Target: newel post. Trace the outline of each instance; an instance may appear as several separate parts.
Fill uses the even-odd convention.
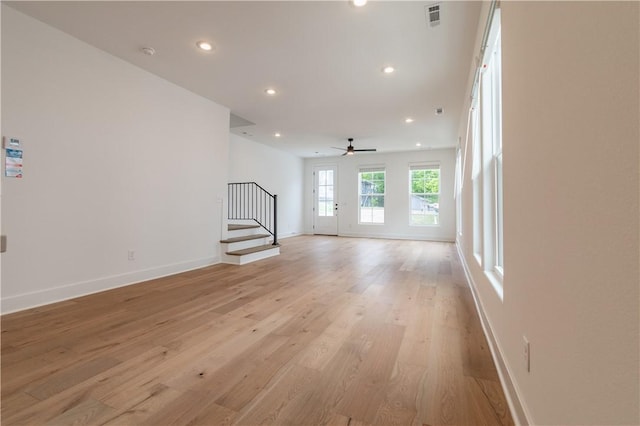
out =
[[[273,234],[274,238],[273,245],[278,245],[277,236],[277,196],[275,193],[273,196],[274,207],[273,216],[274,220],[273,227]]]

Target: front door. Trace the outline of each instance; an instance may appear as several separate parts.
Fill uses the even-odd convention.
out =
[[[333,235],[338,235],[338,213],[337,190],[337,168],[334,164],[330,166],[318,166],[314,167],[314,234]]]

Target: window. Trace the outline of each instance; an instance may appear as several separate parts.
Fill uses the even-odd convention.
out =
[[[440,183],[440,167],[437,165],[423,165],[419,166],[410,166],[410,225],[439,225]]]
[[[492,54],[493,81],[492,86],[493,114],[492,113],[493,127],[492,159],[494,170],[494,180],[493,197],[495,212],[494,218],[495,238],[494,252],[495,260],[494,260],[496,272],[503,277],[503,187],[502,183],[503,179],[502,172],[502,137],[501,66],[501,36],[498,18],[496,26],[498,26],[495,45]]]
[[[484,225],[486,232],[485,253],[489,261],[488,265],[501,279],[503,275],[502,246],[502,153],[501,68],[501,40],[499,14],[498,9],[494,16],[485,58],[485,67],[481,78],[480,95],[481,101],[482,129],[483,173],[485,181],[483,201],[487,218]]]
[[[359,185],[359,223],[364,224],[384,224],[385,181],[385,170],[382,168],[369,168],[367,169],[360,169],[358,176]]]
[[[496,8],[491,23],[487,44],[477,82],[479,91],[472,104],[472,121],[471,132],[473,147],[473,168],[472,172],[473,190],[473,246],[475,257],[491,279],[498,293],[502,296],[502,281],[504,274],[503,247],[503,180],[501,71],[501,47],[500,10]]]
[[[456,210],[456,227],[458,236],[463,236],[462,222],[462,184],[463,180],[462,173],[462,151],[460,145],[459,145],[456,151],[456,157],[455,180],[455,192]]]
[[[477,102],[472,106],[471,127],[471,139],[473,146],[473,165],[471,174],[472,180],[473,226],[473,253],[480,266],[482,266],[483,238],[483,221],[482,198],[481,147],[481,141],[479,133],[479,116]]]
[[[334,181],[333,170],[319,170],[318,173],[318,216],[334,216]]]

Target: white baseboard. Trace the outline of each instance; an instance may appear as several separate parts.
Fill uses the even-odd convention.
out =
[[[476,284],[471,274],[465,257],[460,246],[459,241],[457,241],[456,246],[475,304],[481,323],[484,333],[487,339],[490,351],[499,376],[500,381],[512,416],[515,424],[525,426],[531,424],[530,418],[514,383],[511,378],[511,374],[502,354],[500,346],[495,338],[490,322],[487,317],[481,301],[479,297]]]
[[[455,242],[454,238],[447,238],[429,237],[412,235],[400,234],[385,234],[371,235],[355,233],[340,233],[337,235],[341,237],[364,238],[391,239],[398,240],[430,241],[437,242],[447,242],[451,243]]]
[[[18,295],[1,298],[1,315],[75,298],[116,288],[130,285],[145,281],[188,271],[215,264],[220,263],[220,256],[205,258],[183,262],[116,275],[71,284]]]
[[[278,236],[278,240],[280,240],[292,237],[303,235],[305,235],[304,233],[292,232],[291,233],[285,234],[279,234]]]

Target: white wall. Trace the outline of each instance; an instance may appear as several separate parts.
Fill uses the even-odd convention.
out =
[[[2,214],[1,216],[2,208],[2,180],[1,176],[0,177],[0,233],[1,237],[0,238],[4,238],[4,234],[2,226]],[[0,253],[0,302],[2,298],[2,257],[3,257]],[[1,30],[0,32],[0,82],[1,80],[1,72],[2,68],[1,63],[1,47],[2,43],[1,38]],[[0,104],[0,129],[3,129],[2,124],[1,101]],[[4,173],[4,166],[0,165],[0,176]],[[0,24],[2,17],[2,7],[0,7]],[[0,155],[0,161],[2,158]],[[0,312],[2,311],[0,306]]]
[[[303,233],[303,217],[302,213],[304,161],[300,158],[290,154],[259,143],[254,142],[231,133],[230,138],[229,165],[229,182],[255,182],[271,193],[278,195],[278,238],[282,238]]]
[[[2,229],[8,235],[9,249],[3,256],[2,281],[2,312],[12,311],[218,262],[222,198],[226,196],[229,110],[154,76],[7,7],[2,6],[2,134],[21,138],[24,145],[24,179],[3,178]],[[135,261],[128,261],[128,250],[135,250]]]
[[[467,150],[463,206],[463,235],[458,242],[513,386],[530,424],[639,424],[639,216],[639,85],[639,4],[635,2],[502,2],[503,84],[504,232],[504,302],[499,299],[472,255],[472,200],[470,175],[471,149]],[[531,345],[531,371],[527,374],[522,361],[522,335],[526,335]],[[461,136],[466,128],[466,115],[461,120]]]
[[[455,241],[455,204],[454,197],[455,149],[441,149],[391,153],[359,154],[348,156],[314,158],[305,160],[305,233],[313,234],[313,168],[317,165],[325,165],[334,164],[338,166],[338,235],[343,236],[433,240],[444,241]],[[409,226],[409,165],[422,162],[439,163],[441,168],[440,226]],[[385,224],[381,225],[358,224],[358,168],[369,165],[384,166],[386,171]]]

